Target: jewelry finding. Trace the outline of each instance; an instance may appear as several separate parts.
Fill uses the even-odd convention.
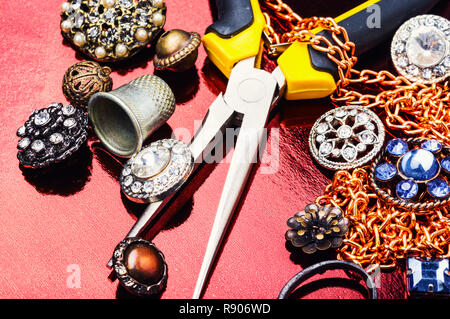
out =
[[[172,139],[164,139],[152,143],[147,147],[143,149],[126,163],[122,172],[120,180],[122,191],[130,200],[141,203],[148,203],[162,200],[177,190],[187,179],[193,170],[194,162],[193,156],[187,145],[180,141]]]
[[[311,130],[309,138],[309,144],[311,153],[316,161],[321,165],[329,169],[336,170],[349,169],[364,165],[373,159],[380,150],[384,142],[385,134],[384,127],[378,116],[372,111],[360,106],[344,106],[329,111],[324,114],[316,121]]]
[[[328,206],[321,207],[315,204],[310,204],[305,207],[305,210],[296,214],[288,220],[287,225],[292,228],[286,232],[285,236],[286,240],[290,241],[295,247],[301,247],[304,253],[311,254],[319,250],[325,250],[330,248],[337,248],[341,246],[343,242],[343,238],[347,231],[349,222],[342,214],[342,210],[339,208]]]
[[[396,32],[392,41],[391,48],[391,54],[393,63],[398,72],[412,82],[431,83],[439,82],[450,76],[450,42],[448,37],[450,33],[450,21],[442,17],[435,15],[420,15],[406,21]]]
[[[101,67],[98,63],[91,61],[82,61],[84,62],[79,62],[70,67],[65,73],[63,81],[63,92],[65,96],[72,104],[86,108],[90,98],[91,98],[94,93],[110,91],[113,84],[111,76],[110,78],[111,69],[108,67]]]
[[[165,69],[178,72],[185,71],[193,67],[198,56],[198,48],[201,42],[201,39],[199,34],[195,32],[187,32],[179,29],[175,29],[166,32],[157,40],[154,61],[155,68],[159,70],[165,70]]]
[[[450,160],[448,156],[449,149],[438,140],[415,138],[406,140],[398,139],[393,139],[388,142],[386,147],[374,162],[371,167],[371,179],[373,187],[380,198],[393,205],[425,212],[435,208],[440,207],[449,203],[450,187],[448,180],[448,172]]]
[[[164,289],[167,281],[167,274],[168,268],[162,252],[158,250],[156,246],[150,242],[140,238],[134,237],[129,237],[120,242],[115,249],[113,256],[114,270],[117,277],[122,286],[130,292],[141,296],[158,294]]]
[[[62,4],[61,21],[61,28],[63,36],[86,54],[95,60],[108,62],[121,60],[131,57],[147,45],[158,35],[165,23],[166,6],[162,0],[143,1],[123,0],[70,0]]]
[[[24,167],[33,168],[42,168],[64,160],[74,153],[86,142],[88,134],[88,118],[85,112],[81,109],[71,105],[64,106],[60,103],[52,103],[49,107],[33,111],[28,120],[17,131],[17,135],[21,138],[17,144],[18,152],[17,156],[20,162]]]

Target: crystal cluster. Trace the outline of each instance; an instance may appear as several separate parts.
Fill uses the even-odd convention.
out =
[[[122,172],[121,179],[121,183],[122,189],[129,199],[138,202],[152,202],[161,200],[166,196],[180,187],[189,176],[193,168],[193,158],[189,149],[183,142],[172,139],[165,139],[153,143],[143,149],[126,163]]]
[[[394,65],[399,73],[414,82],[432,83],[440,81],[446,78],[450,73],[450,22],[446,19],[442,17],[434,15],[420,15],[407,21],[399,28],[394,37],[391,46],[391,54]]]
[[[133,55],[148,44],[161,30],[165,22],[165,16],[166,8],[163,0],[140,0],[136,1],[130,0],[70,0],[62,4],[61,23],[61,29],[64,36],[87,55],[99,61],[114,61],[124,59]]]
[[[399,138],[388,141],[385,152],[380,161],[374,165],[373,174],[374,179],[377,185],[385,189],[391,189],[391,193],[395,194],[396,198],[406,201],[412,201],[419,198],[421,201],[432,200],[442,200],[448,198],[450,194],[450,187],[448,183],[450,158],[447,153],[447,150],[441,142],[431,139],[425,140],[421,140],[417,143],[412,142],[408,143],[404,140]]]
[[[20,162],[24,167],[35,168],[39,168],[47,166],[53,163],[62,161],[78,150],[81,145],[87,140],[88,130],[88,118],[86,114],[82,109],[69,105],[64,106],[59,103],[53,103],[47,108],[33,111],[28,120],[17,131],[17,135],[21,138],[17,145],[19,151],[17,156]]]
[[[365,108],[358,106],[344,106],[329,111],[320,117],[313,126],[309,138],[309,144],[311,153],[318,163],[327,168],[335,170],[348,169],[363,165],[371,160],[380,150],[384,142],[384,127],[381,121],[375,113]]]
[[[310,204],[305,207],[305,210],[296,214],[288,220],[287,224],[291,229],[286,232],[285,236],[286,240],[290,241],[295,247],[301,247],[303,251],[308,254],[312,254],[318,250],[325,250],[330,248],[336,248],[341,246],[343,242],[343,236],[347,233],[349,221],[342,215],[342,210],[338,208],[333,208],[329,206],[325,206],[321,207],[315,204]]]

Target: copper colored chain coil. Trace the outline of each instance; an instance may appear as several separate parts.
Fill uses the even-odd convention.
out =
[[[308,42],[315,49],[324,52],[338,66],[339,78],[336,91],[331,98],[333,102],[383,109],[386,116],[386,126],[394,130],[400,130],[407,135],[418,137],[437,139],[450,144],[450,110],[449,106],[450,94],[448,81],[426,85],[411,82],[402,76],[396,76],[387,71],[358,70],[354,69],[357,59],[354,55],[355,45],[349,39],[345,29],[337,25],[333,19],[316,17],[302,18],[281,0],[260,0],[266,23],[265,33],[273,44],[288,43],[296,41]],[[332,183],[327,186],[323,195],[317,199],[317,204],[322,205],[330,204],[341,208],[350,222],[350,227],[342,247],[338,251],[338,259],[352,261],[362,266],[379,266],[383,269],[396,267],[398,259],[415,256],[450,258],[450,217],[448,206],[430,208],[429,214],[419,215],[408,209],[391,205],[380,199],[370,182],[369,166],[348,171],[339,171],[335,173]],[[330,30],[335,44],[311,31],[317,28]],[[377,94],[361,94],[353,88],[363,84],[367,89],[374,90]],[[275,31],[273,21],[277,21],[285,33],[278,35]]]
[[[338,171],[335,175],[332,182],[325,189],[324,195],[317,198],[316,203],[321,205],[330,204],[340,208],[344,211],[344,216],[349,219],[350,227],[342,246],[338,251],[338,260],[350,260],[362,266],[378,265],[383,269],[395,267],[398,259],[415,256],[426,257],[435,257],[450,258],[450,215],[448,211],[448,206],[430,210],[428,215],[420,215],[410,210],[387,204],[380,198],[370,184],[369,167],[357,168],[352,171]]]

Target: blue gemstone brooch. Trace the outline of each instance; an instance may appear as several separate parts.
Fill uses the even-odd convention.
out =
[[[441,142],[433,139],[414,138],[404,139],[397,138],[389,141],[386,146],[373,163],[371,167],[371,182],[379,197],[391,204],[405,208],[424,212],[428,210],[440,207],[449,203],[450,191],[449,179],[450,177],[450,149]]]

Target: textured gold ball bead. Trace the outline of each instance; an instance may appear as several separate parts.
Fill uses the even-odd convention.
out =
[[[84,62],[79,62],[70,67],[65,73],[63,81],[63,92],[67,99],[74,105],[86,108],[90,98],[94,94],[98,92],[104,92],[112,90],[112,80],[110,76],[111,70],[109,67],[101,67],[98,63],[91,61],[82,61]]]
[[[157,41],[154,62],[155,68],[159,70],[169,70],[179,72],[185,71],[193,67],[198,56],[198,48],[201,42],[200,35],[195,32],[188,32],[178,29],[174,29],[164,33]]]

